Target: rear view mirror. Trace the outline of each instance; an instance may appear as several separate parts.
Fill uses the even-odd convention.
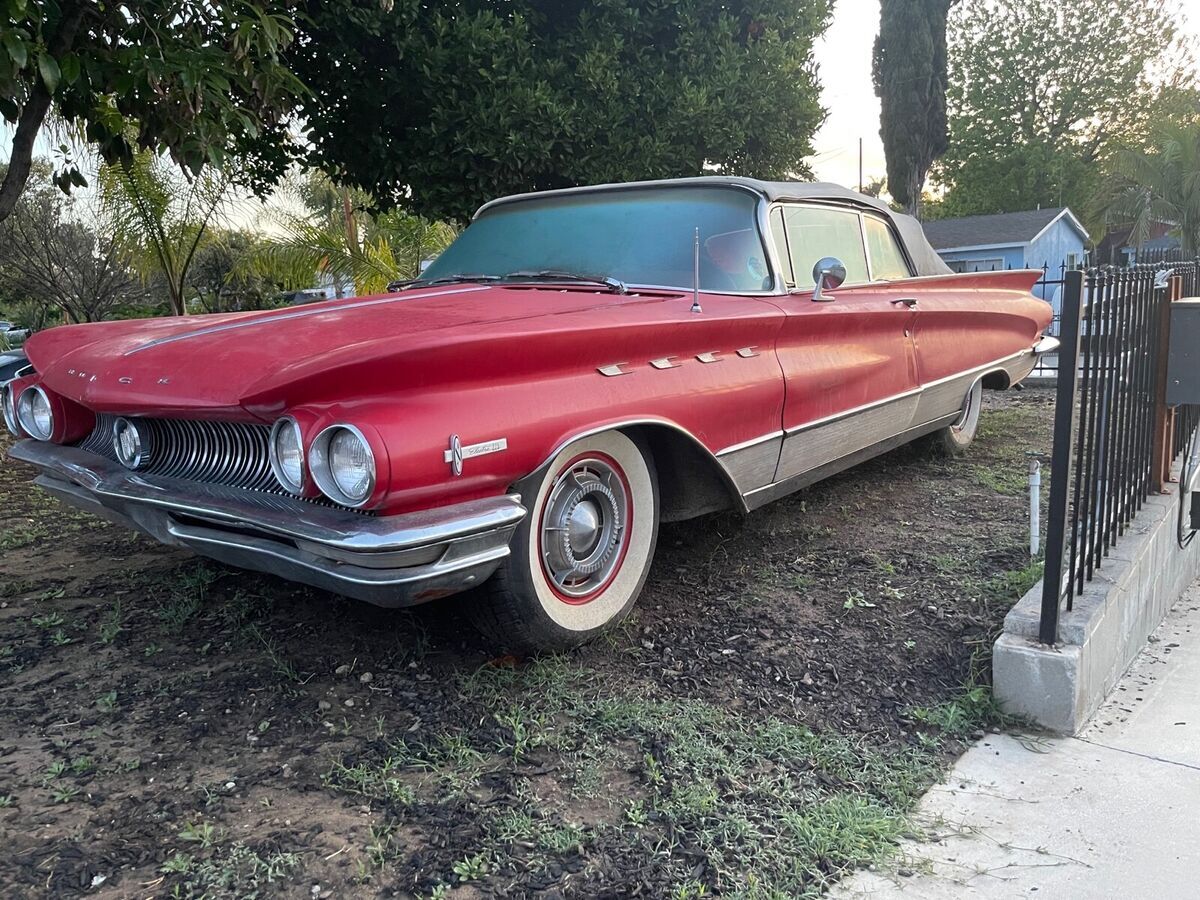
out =
[[[830,302],[835,298],[825,296],[823,291],[835,289],[844,283],[847,276],[847,271],[841,260],[835,257],[824,257],[817,261],[813,269],[813,278],[815,285],[813,297],[813,302]]]

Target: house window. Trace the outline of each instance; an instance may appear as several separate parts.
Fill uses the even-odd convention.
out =
[[[1065,266],[1067,271],[1076,270],[1079,266],[1079,261],[1077,253],[1067,253],[1065,261]]]

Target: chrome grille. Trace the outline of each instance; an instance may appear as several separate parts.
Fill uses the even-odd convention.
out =
[[[270,469],[268,447],[270,427],[266,425],[183,419],[138,419],[150,432],[150,462],[142,471],[149,474],[273,493],[286,493]],[[115,416],[98,413],[93,431],[79,444],[80,448],[117,461],[112,439]]]

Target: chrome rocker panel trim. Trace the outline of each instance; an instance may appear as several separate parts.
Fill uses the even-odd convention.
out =
[[[239,567],[275,575],[385,607],[408,606],[456,593],[484,582],[509,554],[512,534],[527,512],[516,494],[392,516],[372,516],[289,497],[192,482],[141,475],[100,456],[71,447],[25,439],[11,447],[9,456],[41,470],[34,482],[67,503],[142,532],[158,540]]]

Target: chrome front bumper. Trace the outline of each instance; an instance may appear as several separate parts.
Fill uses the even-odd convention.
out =
[[[12,447],[9,456],[41,471],[34,482],[67,503],[145,533],[158,540],[238,567],[269,573],[382,606],[408,606],[456,593],[485,581],[508,555],[511,536],[527,512],[515,494],[393,516],[371,516],[283,496],[195,482],[140,475],[100,456],[71,447],[25,439]]]

